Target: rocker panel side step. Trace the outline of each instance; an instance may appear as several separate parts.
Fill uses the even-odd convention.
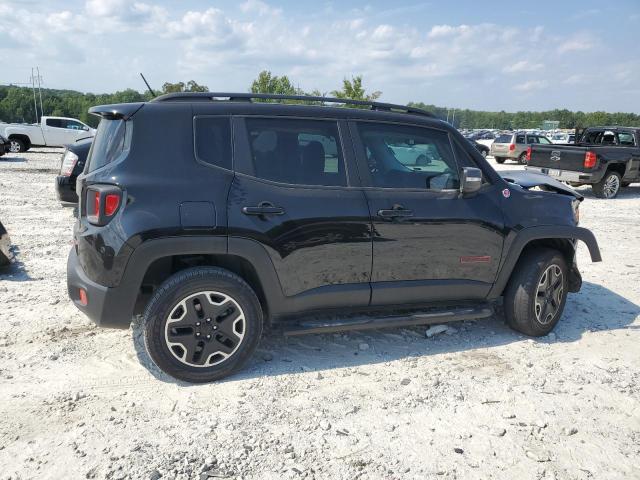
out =
[[[387,328],[394,328],[418,325],[427,325],[466,320],[486,318],[494,314],[493,307],[487,303],[480,306],[444,308],[404,315],[397,315],[380,317],[370,316],[360,316],[339,320],[313,320],[303,321],[290,326],[284,326],[284,336],[294,336],[307,334],[330,333],[355,330],[363,330]]]

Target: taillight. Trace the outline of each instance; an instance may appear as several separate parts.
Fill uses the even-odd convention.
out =
[[[79,300],[81,305],[83,306],[87,306],[88,304],[88,299],[86,291],[82,288],[80,288],[79,291]]]
[[[584,161],[584,167],[587,168],[593,168],[596,164],[597,156],[595,152],[591,151],[587,151],[585,154]]]
[[[527,149],[526,155],[526,159],[527,163],[531,160],[531,157],[532,149],[530,145]]]
[[[63,154],[61,166],[60,175],[69,177],[71,175],[79,159],[77,155],[69,150],[65,150],[65,153]]]
[[[513,144],[513,143],[509,145],[509,151],[514,151],[516,147],[515,144]]]
[[[90,224],[101,226],[106,225],[118,211],[122,197],[122,192],[119,187],[111,185],[91,185],[86,192],[86,217]]]
[[[107,194],[105,197],[105,205],[104,214],[109,217],[113,215],[117,210],[119,205],[120,196],[116,194]]]

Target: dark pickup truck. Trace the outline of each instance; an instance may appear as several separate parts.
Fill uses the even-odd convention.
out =
[[[527,169],[541,172],[573,186],[591,184],[595,195],[600,198],[615,198],[622,187],[627,187],[631,182],[640,182],[640,128],[610,127],[592,127],[584,130],[576,144],[530,145],[527,154]]]

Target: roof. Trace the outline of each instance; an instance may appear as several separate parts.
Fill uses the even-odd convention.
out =
[[[303,105],[312,106],[326,106],[326,104],[342,104],[352,106],[368,107],[369,110],[412,114],[421,115],[428,117],[435,118],[435,115],[425,110],[410,106],[380,102],[331,97],[300,95],[289,95],[254,93],[203,92],[181,92],[166,94],[155,98],[150,102],[243,102],[254,103],[253,100],[271,100],[271,103],[279,103],[295,101],[298,102],[304,102]]]

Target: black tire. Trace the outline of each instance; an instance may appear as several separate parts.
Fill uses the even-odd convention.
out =
[[[212,267],[197,267],[178,272],[165,281],[156,292],[145,309],[143,319],[145,348],[156,366],[169,375],[177,379],[192,383],[203,383],[215,381],[233,374],[243,366],[255,350],[261,337],[263,325],[263,315],[259,300],[249,285],[241,278],[228,270]],[[186,309],[182,315],[185,319],[179,328],[167,328],[168,317],[185,308],[180,305],[190,305],[194,310]],[[205,292],[216,292],[209,296],[209,308],[198,311],[199,299],[206,299]],[[232,304],[219,314],[213,300],[219,293],[221,305]],[[241,335],[236,331],[236,324],[240,317],[244,318]],[[238,315],[232,323],[224,323],[224,319],[231,318],[230,310]],[[184,338],[184,344],[169,342],[170,334],[177,340]],[[188,345],[196,343],[195,354],[190,356]],[[224,357],[213,365],[206,364],[219,357]],[[223,353],[216,348],[225,348],[232,351]],[[170,323],[183,321],[179,317]],[[230,335],[223,330],[233,329]],[[193,304],[186,303],[193,297]],[[213,338],[206,340],[207,334]],[[198,347],[201,351],[198,357]],[[201,362],[201,366],[194,365]]]
[[[503,164],[505,162],[506,158],[502,157],[494,157],[497,163],[499,164]]]
[[[26,151],[27,149],[25,142],[21,139],[17,138],[12,138],[14,139],[10,139],[10,152],[13,153],[21,153]]]
[[[596,197],[600,198],[609,199],[615,198],[618,194],[622,185],[621,176],[618,172],[610,170],[606,172],[604,176],[599,182],[592,185],[592,189]]]
[[[517,160],[519,165],[526,165],[527,163],[527,156],[526,152],[524,152],[520,154]]]
[[[568,269],[563,255],[557,250],[542,248],[536,248],[525,252],[520,258],[512,275],[504,295],[504,311],[507,322],[513,329],[530,336],[543,336],[548,334],[555,326],[561,317],[566,301],[568,290]],[[545,289],[541,284],[545,274],[550,282],[549,286],[553,287],[559,282],[558,288],[552,288],[551,293],[545,291],[538,294],[539,287]],[[558,272],[562,273],[561,277],[554,275]]]

